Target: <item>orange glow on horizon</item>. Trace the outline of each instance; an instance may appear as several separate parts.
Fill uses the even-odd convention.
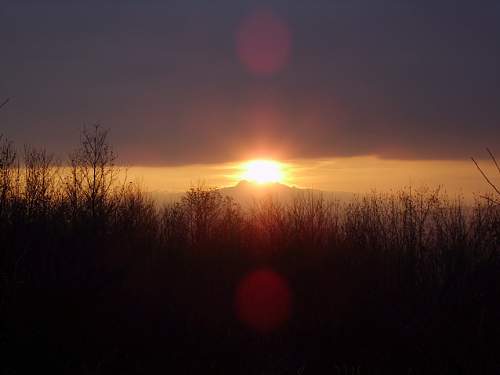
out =
[[[287,185],[324,191],[349,192],[359,194],[369,193],[374,190],[381,192],[396,191],[404,187],[411,186],[417,187],[421,186],[440,187],[452,196],[462,194],[471,201],[474,197],[473,193],[482,194],[490,190],[472,163],[466,160],[397,160],[383,159],[373,156],[315,159],[279,159],[267,151],[246,155],[244,160],[223,163],[151,167],[143,166],[132,166],[124,169],[129,180],[140,184],[148,191],[181,193],[201,182],[206,186],[219,188],[234,186],[246,176],[248,163],[257,160],[266,160],[276,163],[281,177],[271,179]],[[487,173],[493,176],[496,171],[494,166],[485,161],[484,166]]]

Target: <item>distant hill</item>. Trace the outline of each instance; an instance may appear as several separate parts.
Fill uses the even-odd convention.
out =
[[[252,183],[244,180],[232,187],[228,187],[220,189],[221,193],[233,198],[242,205],[252,204],[253,202],[268,198],[272,198],[284,202],[288,202],[295,198],[313,195],[314,196],[322,196],[327,199],[336,199],[341,201],[350,200],[354,197],[354,193],[344,192],[325,192],[320,190],[300,188],[279,183],[263,184],[263,185]]]
[[[331,200],[337,200],[343,202],[352,200],[356,194],[350,192],[328,191],[329,192],[311,189],[300,188],[279,183],[262,184],[258,184],[243,180],[234,186],[217,189],[224,195],[230,197],[243,206],[247,206],[257,201],[270,198],[278,200],[286,203],[297,197],[313,195],[314,196],[322,196],[326,199]],[[158,204],[168,204],[180,200],[185,193],[173,192],[166,192],[156,191],[149,194]]]

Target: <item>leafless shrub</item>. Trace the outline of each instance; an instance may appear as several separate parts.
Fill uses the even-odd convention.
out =
[[[192,244],[199,244],[204,240],[209,241],[217,233],[216,229],[219,228],[224,220],[231,220],[230,214],[234,208],[234,202],[228,197],[223,196],[217,189],[205,189],[200,185],[190,189],[181,200],[180,207],[182,207],[187,233],[187,240]]]
[[[16,168],[15,164],[17,155],[13,143],[1,135],[0,136],[0,216],[15,185],[15,178]]]
[[[54,160],[53,156],[49,154],[44,150],[40,150],[26,145],[24,152],[24,170],[25,174],[24,183],[24,197],[29,215],[30,214],[45,213],[56,192],[56,176],[57,170],[53,164]]]

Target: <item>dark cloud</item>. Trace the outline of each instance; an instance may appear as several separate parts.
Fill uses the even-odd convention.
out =
[[[253,151],[271,149],[286,157],[315,157],[376,154],[385,157],[422,159],[435,158],[464,158],[487,146],[496,147],[500,140],[500,7],[497,2],[447,1],[336,1],[332,0],[255,2],[249,1],[200,1],[147,2],[13,1],[0,6],[0,96],[12,96],[12,102],[0,112],[0,131],[20,143],[35,143],[63,153],[72,148],[83,125],[98,122],[111,129],[114,143],[123,161],[144,164],[174,164],[233,160]],[[263,75],[250,71],[237,52],[237,32],[246,18],[263,9],[288,24],[291,50],[279,71]]]

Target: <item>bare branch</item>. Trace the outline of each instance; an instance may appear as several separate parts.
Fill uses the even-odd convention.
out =
[[[480,196],[480,197],[490,202],[495,205],[500,205],[500,201],[495,200],[487,196],[483,195]]]
[[[0,109],[7,104],[10,100],[10,98],[7,98],[7,99],[3,101],[0,105]]]
[[[486,181],[496,192],[496,193],[500,195],[500,191],[490,180],[480,167],[473,157],[471,157],[472,160],[483,177]]]
[[[493,154],[490,150],[491,149],[487,148],[486,149],[492,159],[494,163],[497,168],[497,169],[500,174],[500,167],[496,160],[496,159]]]

